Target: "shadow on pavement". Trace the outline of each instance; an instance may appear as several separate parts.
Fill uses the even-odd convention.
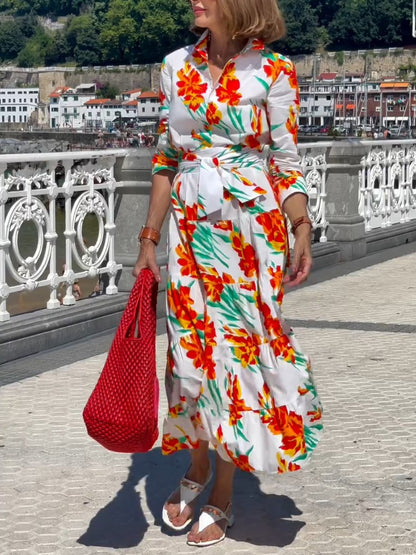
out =
[[[175,488],[187,467],[189,459],[187,453],[178,453],[173,457],[162,456],[160,447],[145,454],[136,454],[131,457],[132,462],[128,476],[115,497],[93,517],[86,532],[78,539],[78,543],[88,546],[96,546],[114,548],[126,548],[138,546],[150,525],[145,515],[148,508],[153,516],[155,526],[162,527],[161,514],[163,504],[168,496]],[[259,478],[253,474],[238,472],[235,481],[234,503],[236,523],[226,534],[235,541],[242,541],[257,545],[263,545],[283,547],[293,542],[298,532],[306,523],[289,520],[293,516],[302,514],[291,498],[284,495],[267,495],[261,491]],[[136,490],[136,486],[145,478],[146,499],[144,505],[140,494]],[[169,535],[177,535],[163,526],[161,533]],[[207,493],[201,497],[201,504],[206,502]],[[278,485],[278,475],[275,481]]]

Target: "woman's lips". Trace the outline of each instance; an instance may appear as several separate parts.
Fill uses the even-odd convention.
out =
[[[206,11],[203,9],[198,9],[198,8],[193,10],[195,16],[197,16],[202,14]]]

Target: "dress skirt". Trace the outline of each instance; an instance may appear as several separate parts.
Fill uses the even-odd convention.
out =
[[[322,431],[321,406],[315,387],[308,357],[302,351],[291,329],[282,317],[283,281],[288,255],[288,240],[285,219],[277,203],[275,209],[266,211],[254,200],[242,204],[225,190],[223,201],[233,207],[229,220],[198,214],[198,202],[191,203],[187,189],[192,188],[194,176],[178,173],[172,191],[172,211],[169,224],[167,311],[169,344],[166,383],[169,411],[164,424],[162,450],[164,454],[198,447],[200,439],[209,441],[223,459],[231,461],[242,470],[278,473],[300,469],[307,460],[318,442]]]

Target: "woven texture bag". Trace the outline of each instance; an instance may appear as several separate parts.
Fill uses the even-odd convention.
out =
[[[145,452],[151,449],[158,436],[158,418],[159,386],[156,373],[156,309],[157,283],[151,271],[145,268],[140,273],[134,285],[99,379],[83,411],[83,417],[89,435],[106,448],[113,451],[126,453]]]

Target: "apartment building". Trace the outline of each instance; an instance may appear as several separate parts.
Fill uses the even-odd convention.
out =
[[[370,81],[365,79],[364,75],[354,74],[341,75],[334,73],[326,73],[319,76],[315,81],[310,80],[301,80],[299,84],[300,88],[300,124],[307,125],[330,126],[339,125],[354,126],[366,124],[373,126],[399,126],[409,128],[416,125],[416,85],[411,83],[392,80]]]
[[[28,124],[32,115],[39,108],[39,88],[0,88],[0,124]]]
[[[65,87],[58,87],[49,95],[50,103],[49,111],[50,123],[51,128],[70,128],[75,129],[83,128],[85,124],[85,103],[96,98],[96,83],[90,84],[84,84],[80,85],[75,88]]]

